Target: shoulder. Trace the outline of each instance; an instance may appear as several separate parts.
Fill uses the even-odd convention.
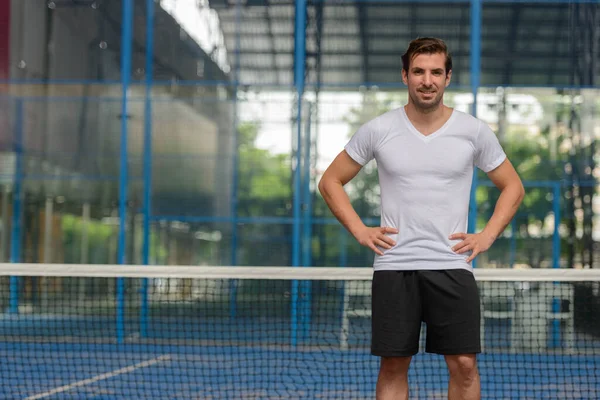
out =
[[[460,122],[461,126],[469,130],[473,130],[477,133],[483,125],[487,125],[480,119],[470,114],[454,109],[453,113],[456,120]]]
[[[404,121],[401,110],[398,108],[389,110],[370,120],[361,126],[359,130],[364,134],[368,134],[371,139],[374,146],[378,147],[390,137],[394,136],[394,132],[396,132],[404,126]]]
[[[455,109],[454,111],[455,125],[456,129],[460,131],[461,135],[465,135],[476,144],[482,136],[495,135],[490,126],[484,121],[470,114]]]
[[[383,113],[378,116],[373,118],[362,125],[360,129],[369,131],[375,134],[380,134],[384,133],[388,131],[390,127],[397,126],[398,122],[400,119],[400,110],[396,108]]]

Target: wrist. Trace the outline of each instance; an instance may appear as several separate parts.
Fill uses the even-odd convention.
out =
[[[352,226],[348,227],[349,232],[350,232],[355,239],[358,239],[360,235],[360,234],[366,227],[367,226],[363,224],[361,220],[360,222]]]
[[[494,242],[497,238],[498,235],[493,232],[488,228],[486,226],[481,233],[481,234],[489,240],[491,241],[489,242]]]

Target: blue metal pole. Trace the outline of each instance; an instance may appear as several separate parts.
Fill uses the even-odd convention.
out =
[[[24,108],[23,99],[18,99],[16,105],[15,138],[14,143],[15,163],[15,167],[13,191],[13,205],[10,263],[16,263],[20,262],[21,248],[21,220],[22,212],[21,208],[22,202],[23,153],[23,136]],[[10,276],[10,292],[9,307],[10,313],[18,314],[18,310],[20,283],[20,278],[16,276]]]
[[[560,268],[560,260],[561,246],[559,229],[561,216],[560,211],[561,185],[559,182],[555,182],[553,186],[553,208],[554,220],[553,243],[553,268]],[[560,331],[561,325],[559,319],[553,319],[552,328],[552,343],[553,347],[559,347],[561,339]],[[560,312],[560,308],[561,306],[558,298],[553,298],[552,305],[552,311],[556,313]],[[555,282],[555,286],[561,283]],[[568,306],[573,307],[573,303]]]
[[[153,67],[154,17],[155,13],[154,6],[154,0],[146,0],[146,49],[145,72],[146,83],[145,92],[144,129],[143,178],[144,182],[143,209],[143,236],[142,263],[147,266],[150,262],[150,228],[151,206],[152,174],[152,101]],[[149,314],[148,303],[148,278],[144,278],[142,282],[141,303],[141,314],[140,318],[141,326],[141,336],[146,337],[148,333],[148,318]]]
[[[238,116],[238,93],[240,65],[241,33],[242,6],[241,0],[236,2],[235,27],[236,25],[235,41],[235,55],[233,73],[234,86],[232,106],[233,108],[233,141],[232,145],[233,165],[232,188],[231,211],[232,224],[231,259],[231,265],[234,266],[238,263],[237,257],[238,237],[238,201],[239,151],[238,145],[239,141]],[[237,285],[238,281],[232,278],[229,283],[230,289],[230,317],[235,318],[237,314]]]
[[[126,264],[126,232],[128,176],[128,92],[131,76],[133,14],[133,0],[123,0],[122,8],[121,69],[122,101],[121,118],[120,165],[119,194],[119,218],[118,245],[117,260],[119,264]],[[124,282],[123,278],[117,278],[117,342],[122,343],[125,335],[124,316]]]
[[[312,264],[311,258],[312,240],[312,213],[310,184],[311,172],[311,144],[312,104],[308,103],[308,116],[305,131],[303,161],[303,191],[302,195],[303,199],[302,204],[303,221],[302,254],[302,266],[308,267]],[[303,291],[303,312],[302,317],[303,337],[308,337],[311,319],[311,298],[312,292],[311,288],[312,282],[308,280],[303,283],[302,293]]]
[[[312,228],[312,212],[310,183],[311,173],[311,140],[312,108],[312,104],[308,104],[308,117],[305,132],[303,166],[303,173],[304,177],[303,184],[302,200],[303,226],[302,253],[302,266],[310,266],[312,262],[311,257],[312,248],[311,244]]]
[[[293,226],[292,249],[292,266],[298,266],[300,263],[300,234],[301,188],[300,176],[302,120],[302,105],[305,82],[304,78],[306,50],[306,20],[307,4],[306,0],[297,0],[295,4],[295,41],[294,64],[294,83],[296,88],[297,100],[297,135],[296,140],[297,146],[293,180],[294,184],[293,207]],[[298,281],[292,281],[291,316],[291,343],[293,347],[297,344],[298,326]]]
[[[480,77],[481,39],[481,24],[482,0],[471,0],[471,35],[470,39],[471,43],[470,74],[471,87],[473,98],[472,115],[477,117],[477,95],[480,84]],[[474,233],[476,229],[477,211],[476,193],[478,185],[478,172],[475,167],[472,182],[472,186],[470,198],[470,205],[468,223],[468,233]],[[476,260],[472,260],[473,267],[476,267]]]
[[[346,267],[348,259],[348,233],[344,227],[340,225],[340,229],[338,237],[339,241],[339,250],[340,248],[339,261],[340,267]]]

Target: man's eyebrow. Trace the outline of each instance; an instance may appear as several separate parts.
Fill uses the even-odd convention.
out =
[[[424,69],[420,67],[413,67],[412,66],[411,71],[416,72],[423,71]],[[434,72],[442,72],[445,70],[442,68],[435,68],[430,71]]]

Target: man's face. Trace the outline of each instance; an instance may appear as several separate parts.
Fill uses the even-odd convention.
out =
[[[441,53],[433,54],[419,54],[411,60],[408,73],[402,69],[403,81],[408,87],[409,95],[411,100],[417,108],[423,111],[431,111],[437,108],[440,104],[442,100],[445,88],[450,83],[451,75],[451,70],[447,75],[445,71],[445,55]]]

